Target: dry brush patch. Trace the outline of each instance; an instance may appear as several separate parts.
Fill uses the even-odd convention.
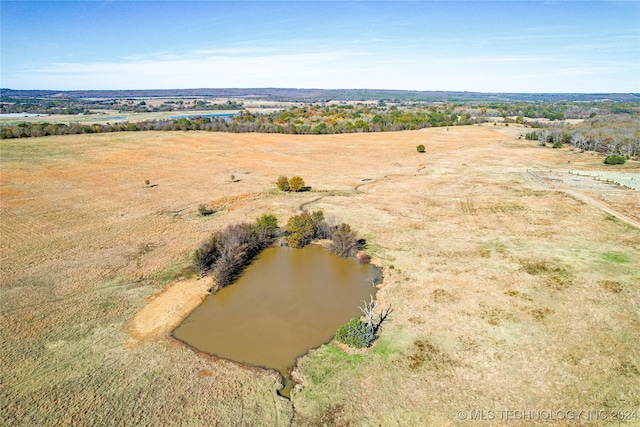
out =
[[[144,341],[130,349],[124,327],[151,297],[181,276],[189,276],[189,253],[214,230],[270,212],[282,220],[298,213],[301,204],[350,224],[368,241],[367,253],[384,266],[385,283],[378,296],[395,309],[382,328],[380,339],[364,354],[348,354],[330,343],[300,360],[297,371],[303,386],[293,391],[294,424],[456,425],[456,411],[475,408],[585,408],[630,409],[640,404],[639,370],[640,231],[610,219],[597,208],[540,186],[527,178],[526,169],[562,170],[570,158],[572,169],[596,170],[601,167],[597,157],[546,149],[482,126],[397,133],[316,136],[190,133],[141,133],[37,138],[3,141],[0,270],[2,277],[2,326],[3,398],[2,419],[12,425],[53,425],[78,420],[88,424],[130,423],[147,424],[288,425],[293,415],[291,405],[276,396],[277,378],[273,373],[251,370],[200,355],[170,340]],[[301,174],[313,191],[285,195],[273,191],[275,176]],[[607,195],[620,203],[639,203],[631,190]],[[196,213],[203,202],[225,208],[204,218]],[[427,147],[427,159],[414,150],[419,143]],[[354,191],[366,178],[373,182]],[[242,179],[230,183],[232,172]]]

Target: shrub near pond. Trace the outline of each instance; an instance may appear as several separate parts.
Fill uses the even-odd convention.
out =
[[[329,250],[339,256],[344,257],[350,257],[355,255],[359,247],[358,239],[356,235],[348,224],[342,223],[333,233],[331,244],[329,246]]]
[[[367,348],[374,341],[375,337],[373,332],[367,324],[356,318],[352,318],[348,323],[339,327],[335,336],[337,341],[353,348]]]
[[[285,227],[285,231],[288,235],[287,239],[287,243],[290,247],[297,248],[301,248],[307,245],[314,239],[321,239],[330,237],[334,233],[333,228],[326,223],[322,210],[318,210],[310,214],[305,211],[298,215],[290,217]]]
[[[315,235],[315,230],[313,218],[308,212],[303,212],[300,214],[289,218],[285,230],[288,235],[287,241],[289,246],[295,248],[301,248],[309,244]]]

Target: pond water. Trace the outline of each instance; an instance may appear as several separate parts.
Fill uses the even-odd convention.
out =
[[[174,337],[201,351],[245,364],[279,370],[285,381],[280,394],[288,397],[293,383],[289,374],[297,358],[309,350],[331,340],[339,326],[363,313],[357,308],[374,295],[376,290],[369,281],[370,277],[380,275],[379,268],[361,263],[354,259],[339,258],[318,245],[310,245],[302,249],[276,247],[263,250],[235,283],[206,298],[200,306],[194,310],[174,332]]]
[[[204,114],[194,114],[178,115],[170,116],[171,119],[180,119],[187,118],[185,119],[206,118],[229,118],[237,115],[237,113],[208,113]]]

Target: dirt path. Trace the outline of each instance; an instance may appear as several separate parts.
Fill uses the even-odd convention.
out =
[[[132,346],[150,339],[168,336],[174,328],[178,326],[186,316],[198,306],[208,294],[208,290],[211,286],[211,278],[207,277],[199,280],[193,279],[182,279],[170,285],[153,297],[132,319],[126,327],[129,336],[128,345]]]
[[[636,228],[640,229],[640,222],[628,217],[607,205],[607,204],[575,190],[564,188],[556,188],[555,190],[563,192],[576,198],[592,206],[595,206],[617,218],[621,221],[626,223]]]
[[[601,201],[574,189],[569,188],[566,186],[557,182],[551,183],[542,177],[538,175],[535,171],[527,170],[528,177],[534,182],[541,185],[547,189],[550,190],[562,192],[571,196],[589,205],[596,207],[609,214],[615,217],[621,221],[636,228],[640,229],[640,222],[627,216]]]

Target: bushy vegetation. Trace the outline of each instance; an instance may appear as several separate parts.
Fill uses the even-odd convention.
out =
[[[276,181],[277,188],[281,191],[290,191],[290,187],[289,180],[286,176],[279,176],[277,180]]]
[[[216,281],[218,287],[226,286],[234,281],[244,268],[261,250],[271,245],[277,233],[278,227],[274,216],[264,215],[253,224],[245,223],[228,226],[224,229],[213,234],[209,239],[205,240],[195,252],[193,261],[196,271],[202,276],[210,272]]]
[[[316,236],[316,232],[321,226],[319,223],[323,221],[323,216],[314,213],[314,216],[313,216],[307,212],[302,212],[301,214],[290,217],[285,228],[285,230],[288,236],[287,243],[290,247],[297,248],[302,248],[311,242]],[[313,220],[315,215],[316,220]]]
[[[417,149],[417,152],[422,153],[426,152],[425,151],[425,146],[423,144],[419,144],[421,145],[418,145],[416,149]]]
[[[263,214],[256,222],[256,227],[261,233],[266,233],[269,238],[276,238],[279,234],[280,230],[277,223],[277,219],[274,215],[270,214]]]
[[[342,223],[334,230],[332,237],[332,241],[329,246],[329,250],[339,256],[344,257],[350,257],[355,255],[359,247],[358,239],[355,233],[348,224]]]
[[[337,341],[353,348],[368,348],[375,338],[373,331],[369,328],[367,324],[356,318],[352,318],[348,323],[339,327],[335,337]]]
[[[368,254],[364,252],[358,252],[357,255],[358,261],[362,264],[369,264],[371,261],[371,256]]]
[[[285,176],[279,176],[276,181],[276,185],[279,190],[285,192],[291,191],[296,192],[302,191],[306,188],[304,180],[299,176],[295,176],[288,178]]]
[[[337,227],[330,224],[326,221],[322,210],[318,210],[311,213],[305,211],[298,215],[290,217],[285,228],[285,232],[287,236],[287,244],[291,247],[300,248],[305,246],[315,239],[333,239],[329,246],[329,250],[339,256],[344,257],[354,256],[357,251],[359,243],[355,233],[353,232],[348,224],[342,224]]]
[[[607,164],[612,165],[623,164],[626,162],[626,158],[624,156],[616,155],[612,155],[605,158],[604,163]]]
[[[290,191],[292,191],[296,192],[300,191],[305,187],[305,183],[303,179],[299,176],[293,176],[293,177],[289,179],[289,187]]]

